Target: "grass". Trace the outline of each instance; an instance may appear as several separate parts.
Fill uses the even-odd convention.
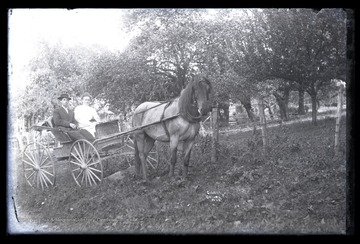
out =
[[[181,161],[177,163],[175,172],[176,177],[172,179],[168,178],[166,160],[168,156],[167,146],[161,144],[160,151],[161,164],[157,171],[150,171],[151,183],[146,183],[134,177],[131,168],[123,170],[125,177],[121,180],[104,180],[100,186],[78,188],[70,175],[65,164],[57,164],[58,179],[55,187],[43,191],[30,188],[22,179],[22,171],[18,172],[19,183],[16,192],[16,203],[20,222],[29,222],[34,226],[45,226],[42,231],[49,232],[81,233],[85,232],[124,233],[197,233],[240,234],[244,233],[257,234],[345,234],[346,209],[345,120],[341,127],[341,155],[335,158],[333,152],[335,120],[331,118],[319,121],[318,127],[308,122],[269,128],[269,154],[266,158],[262,154],[260,135],[251,131],[220,135],[220,143],[218,147],[218,159],[216,163],[211,163],[211,137],[198,137],[192,153],[188,178],[185,182],[179,175],[181,171]],[[108,172],[118,170],[119,157],[106,165]]]

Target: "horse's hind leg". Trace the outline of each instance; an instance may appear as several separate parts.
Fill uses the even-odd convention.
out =
[[[146,160],[147,157],[149,152],[150,152],[154,145],[155,141],[154,139],[153,139],[149,136],[145,134],[144,139],[145,139],[144,150],[144,155]]]
[[[148,181],[147,175],[147,171],[146,164],[145,155],[144,150],[145,152],[145,146],[146,142],[145,139],[146,135],[143,133],[138,133],[135,135],[135,139],[138,152],[137,154],[139,158],[137,163],[135,159],[135,164],[136,174],[139,175],[140,175],[140,164],[141,162],[141,167],[143,174],[143,179],[146,181]]]
[[[170,137],[170,164],[169,177],[173,177],[174,175],[175,166],[177,159],[177,151],[178,141],[179,141],[178,137]]]
[[[189,161],[192,148],[195,141],[196,140],[190,140],[188,141],[184,141],[183,150],[184,155],[183,160],[183,178],[185,178],[187,177]]]
[[[153,139],[148,136],[144,133],[141,133],[137,135],[137,140],[138,154],[141,162],[141,166],[143,174],[143,179],[146,181],[148,181],[147,173],[146,158],[147,153],[146,150],[150,151],[154,143]]]
[[[137,137],[137,135],[135,135],[134,138],[134,148],[135,150],[134,155],[135,159],[134,157],[135,167],[135,172],[137,176],[140,176],[140,167],[141,161],[139,156],[138,141],[139,141]]]

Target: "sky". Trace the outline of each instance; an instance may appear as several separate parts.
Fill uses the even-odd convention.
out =
[[[129,36],[121,32],[121,18],[123,10],[119,9],[76,9],[72,10],[62,9],[13,9],[8,11],[8,47],[10,74],[10,85],[20,89],[24,89],[28,75],[24,71],[24,67],[36,54],[39,41],[42,39],[49,42],[56,42],[60,40],[64,45],[92,45],[96,44],[106,47],[110,50],[118,51],[123,49],[129,41]]]

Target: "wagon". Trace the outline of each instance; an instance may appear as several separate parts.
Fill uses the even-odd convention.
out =
[[[102,182],[104,177],[103,160],[119,155],[123,159],[130,163],[134,158],[134,146],[132,138],[132,134],[137,129],[126,131],[121,131],[121,127],[118,120],[103,122],[96,125],[95,141],[91,142],[84,139],[72,140],[67,133],[57,128],[49,126],[33,126],[32,128],[37,135],[37,139],[26,146],[22,154],[22,161],[25,179],[30,186],[43,189],[55,185],[56,179],[55,164],[61,161],[65,161],[68,165],[72,176],[78,186],[87,186],[96,185]],[[157,170],[159,162],[157,145],[155,145],[147,157],[147,166]],[[49,140],[41,141],[42,133],[49,133],[55,140],[49,143]]]

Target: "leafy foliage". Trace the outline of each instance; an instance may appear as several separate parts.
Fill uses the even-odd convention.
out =
[[[57,97],[62,93],[67,93],[74,98],[86,90],[86,84],[84,81],[87,77],[91,76],[89,66],[92,56],[95,55],[94,51],[78,46],[70,48],[66,47],[60,42],[54,44],[50,44],[46,42],[42,42],[40,46],[38,55],[33,59],[29,65],[29,70],[31,83],[26,87],[26,91],[19,100],[17,110],[26,116],[39,116],[43,119],[49,117],[54,109],[57,105]]]
[[[204,75],[212,81],[215,93],[215,100],[220,104],[228,104],[229,100],[236,101],[243,101],[259,95],[266,97],[271,93],[286,96],[281,89],[286,85],[290,91],[301,89],[305,90],[313,97],[326,97],[332,79],[345,79],[345,13],[340,10],[323,10],[317,13],[307,9],[219,9],[215,10],[199,9],[133,9],[125,10],[124,21],[125,30],[133,37],[128,47],[123,52],[117,53],[107,51],[98,47],[87,49],[83,47],[65,47],[61,42],[51,45],[44,42],[40,45],[40,52],[31,64],[30,74],[31,84],[22,98],[20,108],[26,115],[47,114],[56,104],[55,93],[65,91],[74,96],[86,90],[110,104],[113,111],[125,113],[131,110],[131,106],[147,100],[169,100],[179,95],[180,92],[195,75]],[[284,81],[279,85],[274,81]]]

